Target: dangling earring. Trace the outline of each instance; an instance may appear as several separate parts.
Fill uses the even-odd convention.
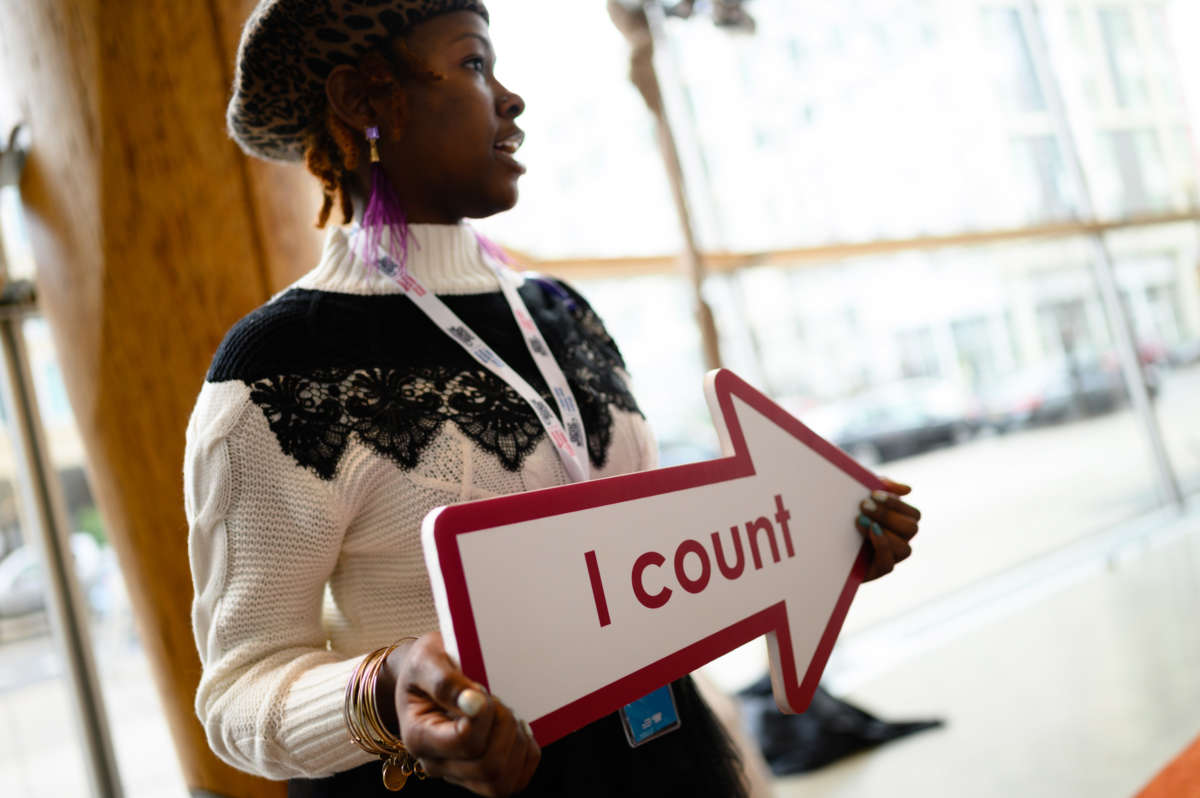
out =
[[[403,210],[382,166],[378,148],[379,130],[377,126],[371,126],[366,129],[366,137],[369,143],[372,178],[371,192],[361,222],[362,233],[360,257],[369,263],[387,263],[380,256],[379,249],[386,231],[388,258],[401,275],[405,273],[410,239],[410,230]]]

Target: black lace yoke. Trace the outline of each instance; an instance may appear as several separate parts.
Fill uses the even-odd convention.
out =
[[[352,436],[407,471],[415,467],[424,449],[447,421],[454,424],[480,448],[496,456],[504,468],[515,472],[546,434],[534,411],[511,387],[480,366],[403,295],[361,296],[293,288],[238,322],[221,344],[207,377],[211,383],[237,379],[249,385],[251,399],[263,412],[284,453],[324,479],[331,480]],[[611,407],[640,412],[617,368],[625,368],[620,353],[595,313],[580,296],[560,283],[528,279],[519,291],[564,373],[579,404],[591,462],[599,469],[605,464],[612,433]],[[440,297],[471,328],[538,391],[551,408],[557,408],[501,293]]]

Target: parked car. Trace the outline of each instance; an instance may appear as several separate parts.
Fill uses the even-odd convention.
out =
[[[1181,367],[1200,363],[1200,337],[1176,344],[1167,351],[1167,362],[1174,367]]]
[[[0,618],[20,616],[42,611],[45,607],[47,586],[40,556],[28,545],[21,545],[0,560]],[[89,533],[76,532],[69,538],[75,566],[75,572],[85,595],[93,607],[99,610],[104,602],[98,592],[102,589],[105,574],[109,565],[106,561],[105,553]]]
[[[1021,427],[1060,422],[1075,417],[1084,417],[1113,411],[1128,401],[1128,394],[1121,369],[1114,356],[1080,359],[1073,367],[1066,359],[1045,364],[1013,374],[981,393],[985,423],[996,431],[1003,432]],[[1157,396],[1159,387],[1158,368],[1142,364],[1151,397]]]
[[[870,466],[959,442],[969,437],[978,426],[979,416],[976,404],[970,397],[951,383],[939,380],[913,379],[876,387],[850,399],[821,406],[797,414],[799,418],[815,431],[841,448],[863,465]]]

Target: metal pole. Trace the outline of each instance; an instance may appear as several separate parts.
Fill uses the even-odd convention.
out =
[[[18,466],[15,478],[21,500],[19,504],[22,525],[40,551],[48,584],[49,612],[75,699],[72,712],[94,795],[98,798],[119,798],[123,795],[95,666],[81,589],[76,578],[68,542],[65,503],[47,451],[43,428],[37,406],[21,321],[35,310],[34,292],[18,283],[8,283],[3,234],[0,229],[0,279],[6,282],[0,301],[0,388],[8,415],[8,428]],[[12,149],[0,150],[0,174],[14,182],[25,156]]]
[[[631,78],[655,118],[661,152],[664,162],[684,243],[683,262],[691,286],[694,310],[701,337],[702,352],[706,369],[720,368],[721,362],[719,336],[712,312],[703,295],[706,268],[696,240],[681,161],[662,93],[662,89],[654,63],[655,41],[654,25],[661,24],[661,10],[654,1],[635,9],[617,0],[609,0],[608,6],[610,17],[629,43],[631,50]]]
[[[659,92],[659,105],[657,112],[660,141],[685,245],[684,258],[693,291],[694,312],[700,328],[704,359],[708,370],[721,367],[722,359],[718,333],[711,308],[703,296],[703,286],[707,276],[707,269],[697,241],[682,162],[674,129],[661,88],[661,83],[654,60],[652,57],[649,63],[655,85]],[[656,51],[658,42],[666,39],[663,10],[656,1],[644,5],[652,53]]]
[[[1185,501],[1169,458],[1139,359],[1133,326],[1120,299],[1113,258],[1103,234],[1095,233],[1088,236],[1093,250],[1092,271],[1114,337],[1120,363],[1136,414],[1141,420],[1158,477],[1158,488],[1167,501],[1182,511]],[[1096,223],[1097,215],[1071,120],[1057,75],[1053,66],[1037,0],[1023,0],[1019,10],[1022,30],[1028,42],[1038,81],[1043,88],[1059,141],[1063,144],[1069,176],[1077,196],[1079,215],[1083,223]]]

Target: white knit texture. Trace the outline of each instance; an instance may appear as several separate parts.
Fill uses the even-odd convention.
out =
[[[325,482],[284,454],[261,409],[250,400],[249,388],[240,381],[204,384],[188,426],[184,478],[194,590],[193,625],[203,671],[195,706],[214,752],[232,766],[273,779],[324,777],[372,759],[350,742],[341,715],[345,684],[362,655],[406,635],[418,635],[438,627],[418,532],[423,517],[437,506],[565,484],[568,478],[552,445],[543,439],[517,472],[509,472],[448,422],[423,452],[416,469],[407,472],[352,439],[333,479]],[[594,472],[596,478],[655,467],[655,446],[642,417],[613,407],[612,442],[605,467]],[[455,262],[442,273],[418,254],[413,263],[430,289],[453,294],[494,278],[473,248],[427,245],[426,250]],[[307,289],[332,290],[320,276],[337,275],[334,284],[350,293],[371,293],[373,275],[352,277],[355,259],[347,253],[345,234],[334,231],[320,267],[301,282]],[[452,227],[425,237],[458,240],[462,227]]]
[[[406,268],[425,288],[440,294],[470,294],[497,290],[497,280],[493,270],[483,265],[475,232],[465,224],[453,225],[415,224],[410,226],[411,237]],[[396,294],[404,292],[402,288],[389,277],[374,269],[366,268],[359,258],[358,243],[352,236],[353,227],[332,228],[327,235],[320,263],[317,268],[300,279],[293,287],[360,295]]]

